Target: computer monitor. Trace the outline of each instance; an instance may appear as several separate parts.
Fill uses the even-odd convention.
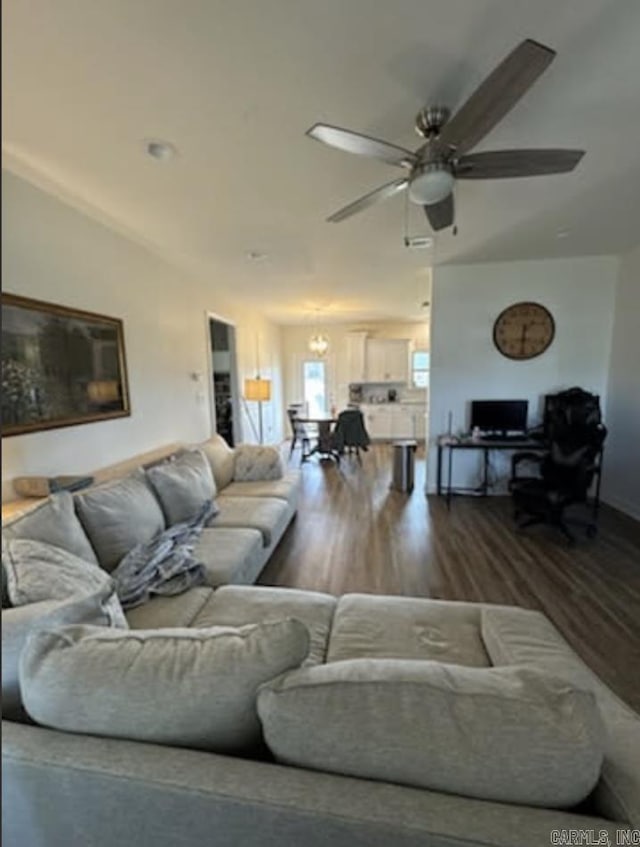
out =
[[[473,400],[471,404],[471,417],[470,426],[472,430],[477,428],[484,433],[524,433],[527,429],[528,400]]]

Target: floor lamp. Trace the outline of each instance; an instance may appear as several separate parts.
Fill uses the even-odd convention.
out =
[[[260,444],[263,444],[263,430],[262,407],[262,402],[269,402],[271,398],[271,381],[258,376],[254,379],[245,379],[244,386],[244,395],[246,400],[257,402],[259,407],[259,438]]]

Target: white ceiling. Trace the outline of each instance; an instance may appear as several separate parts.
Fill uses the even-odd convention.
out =
[[[638,244],[637,211],[640,194],[640,2],[633,0],[274,0],[3,0],[3,164],[240,298],[260,304],[275,321],[297,324],[318,306],[326,320],[418,319],[429,288],[429,265],[622,252]],[[402,195],[339,224],[324,223],[329,213],[397,175],[393,167],[323,147],[303,134],[315,120],[338,124],[415,149],[414,116],[423,105],[440,101],[455,109],[510,49],[527,36],[556,48],[557,59],[518,105],[477,149],[531,146],[580,147],[588,152],[574,174],[522,180],[460,183],[456,190],[458,236],[441,232],[429,250],[410,251],[403,247],[405,204]],[[145,139],[158,137],[174,143],[180,153],[172,162],[160,164],[145,155]],[[429,232],[420,208],[409,209],[409,234]],[[261,262],[246,259],[250,250],[268,254]]]

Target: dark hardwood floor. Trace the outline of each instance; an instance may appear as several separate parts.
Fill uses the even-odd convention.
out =
[[[509,497],[455,498],[448,512],[443,499],[424,495],[424,462],[418,454],[415,489],[410,496],[390,490],[391,447],[376,444],[364,455],[362,467],[352,458],[343,459],[340,470],[331,462],[309,461],[302,466],[303,482],[299,512],[259,580],[263,584],[317,590],[338,595],[349,592],[406,595],[515,605],[544,611],[588,665],[622,698],[640,712],[640,524],[605,505],[601,511],[598,537],[591,541],[582,536],[572,548],[549,527],[535,527],[520,533],[514,528]],[[290,466],[298,468],[299,454],[296,450]]]

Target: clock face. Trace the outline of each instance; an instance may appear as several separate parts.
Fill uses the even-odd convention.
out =
[[[553,340],[555,332],[555,326],[553,318],[549,311],[542,305],[531,302],[521,302],[512,305],[501,312],[495,322],[493,330],[493,340],[498,350],[506,357],[518,360],[525,360],[533,358],[541,354],[549,347]]]

